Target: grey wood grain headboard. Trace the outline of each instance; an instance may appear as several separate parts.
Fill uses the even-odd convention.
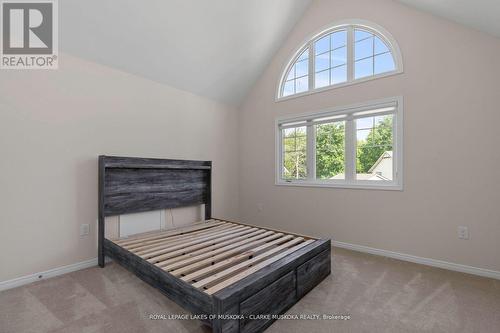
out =
[[[211,219],[211,179],[212,161],[181,160],[107,156],[99,156],[99,185],[98,189],[99,225],[98,236],[99,264],[104,263],[103,246],[105,223],[105,217],[108,216],[196,205],[205,203],[205,219]]]

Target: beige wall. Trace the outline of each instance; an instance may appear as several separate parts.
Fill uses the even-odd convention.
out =
[[[234,219],[239,215],[245,221],[367,246],[496,270],[500,270],[499,146],[500,102],[498,79],[500,75],[500,40],[388,1],[359,0],[343,1],[324,0],[315,2],[290,35],[252,91],[238,114],[235,110],[194,95],[64,54],[58,71],[0,71],[0,281],[96,257],[97,179],[97,155],[104,154],[214,160],[214,216]],[[274,186],[274,117],[399,95],[405,97],[405,188],[403,192],[390,191],[284,187]],[[383,26],[397,39],[402,50],[405,69],[404,74],[277,103],[273,102],[275,89],[283,65],[307,36],[333,21],[347,18],[366,19]],[[470,226],[471,240],[457,240],[456,229],[458,225]],[[83,223],[91,223],[91,235],[81,238],[78,227]]]
[[[500,271],[500,171],[499,135],[500,117],[500,40],[409,8],[392,1],[378,0],[362,0],[342,1],[325,0],[314,2],[270,64],[243,105],[240,115],[240,216],[245,222],[268,225],[288,230],[326,237],[345,242]],[[274,121],[276,117],[399,95],[404,96],[405,108],[404,135],[404,191],[357,190],[345,189],[288,187],[274,185]],[[404,66],[403,74],[281,102],[274,102],[276,87],[283,65],[308,36],[331,22],[348,18],[365,19],[381,25],[395,37],[402,51]],[[470,226],[470,240],[458,240],[456,231],[459,225]]]
[[[213,192],[214,217],[237,218],[238,202],[236,125],[238,112],[215,102],[144,79],[76,58],[62,53],[58,71],[1,71],[0,76],[0,281],[50,269],[96,257],[97,179],[97,158],[98,154],[214,160]],[[81,223],[91,223],[90,236],[80,238],[79,227]]]

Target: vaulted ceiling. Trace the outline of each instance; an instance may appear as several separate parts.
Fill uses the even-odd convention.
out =
[[[60,21],[61,51],[144,77],[228,104],[237,105],[242,101],[291,30],[313,0],[84,0],[65,0],[59,2]],[[397,0],[403,3],[492,34],[500,37],[500,0]]]
[[[397,0],[403,3],[416,8],[450,20],[493,35],[500,38],[500,0]]]
[[[59,2],[61,44],[61,51],[141,76],[229,104],[238,105],[255,82],[309,4],[311,0],[114,0],[65,0]]]

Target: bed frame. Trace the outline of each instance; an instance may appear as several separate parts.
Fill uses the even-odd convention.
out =
[[[331,270],[331,244],[329,239],[318,239],[281,231],[211,218],[211,161],[202,161],[99,156],[99,204],[98,259],[100,267],[104,267],[106,256],[133,272],[140,278],[192,313],[198,319],[211,326],[213,332],[262,332],[275,320],[277,315],[282,314],[327,276]],[[105,239],[105,217],[123,214],[198,205],[205,204],[205,221],[176,229],[142,234],[120,239]]]

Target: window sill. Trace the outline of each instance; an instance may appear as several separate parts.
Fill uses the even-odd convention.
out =
[[[382,190],[403,191],[403,185],[391,182],[392,183],[367,183],[369,182],[357,183],[323,182],[301,181],[276,181],[274,185],[281,186],[308,187],[315,187],[334,188],[357,189]]]

